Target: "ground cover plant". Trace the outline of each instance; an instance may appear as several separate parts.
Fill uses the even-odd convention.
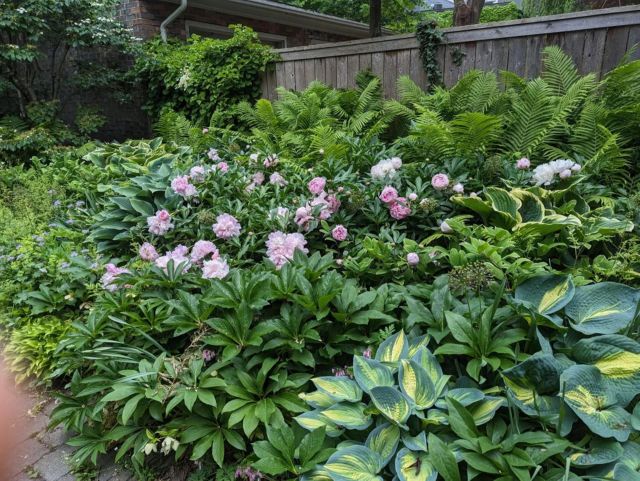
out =
[[[378,79],[360,74],[357,89],[339,92],[317,83],[300,93],[280,91],[280,101],[241,105],[236,111],[246,129],[201,125],[169,111],[157,123],[164,138],[89,146],[56,154],[39,168],[52,185],[35,193],[45,199],[32,216],[2,220],[2,322],[9,360],[17,375],[61,388],[52,422],[73,431],[74,462],[82,466],[111,451],[143,478],[156,463],[187,463],[194,479],[424,480],[632,480],[640,478],[638,283],[637,111],[640,106],[640,61],[624,63],[598,82],[592,75],[581,76],[560,49],[547,48],[543,77],[527,81],[514,75],[470,72],[454,88],[423,92],[407,79],[399,80],[400,101],[383,100]],[[3,197],[22,199],[25,191],[4,189]]]

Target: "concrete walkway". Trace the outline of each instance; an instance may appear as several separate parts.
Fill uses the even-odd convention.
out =
[[[47,429],[50,414],[55,406],[55,401],[39,393],[20,393],[19,416],[9,425],[11,442],[15,447],[11,449],[9,473],[2,473],[2,481],[72,481],[78,479],[71,471],[69,459],[73,452],[73,448],[65,444],[69,437],[60,426],[49,433]],[[96,480],[101,481],[128,481],[134,478],[112,463],[108,463],[100,469]]]

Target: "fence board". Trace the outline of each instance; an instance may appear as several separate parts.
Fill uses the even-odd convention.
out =
[[[640,24],[635,26],[631,26],[630,28],[627,46],[627,51],[632,50],[635,46],[635,50],[632,52],[631,57],[633,59],[640,59]]]
[[[630,6],[472,26],[444,29],[444,44],[439,47],[437,56],[444,84],[451,87],[463,74],[473,68],[485,71],[497,71],[507,69],[527,78],[535,78],[542,70],[541,53],[544,46],[557,45],[573,58],[581,73],[593,72],[599,77],[617,65],[627,50],[640,41],[640,5]],[[357,72],[368,69],[381,78],[384,94],[389,97],[396,95],[396,80],[401,75],[409,75],[420,87],[427,88],[427,82],[415,35],[406,34],[393,36],[277,50],[282,59],[275,63],[275,69],[264,74],[262,92],[267,98],[274,98],[277,85],[292,89],[303,89],[315,78],[331,86],[341,88],[354,87]],[[451,53],[459,49],[464,55],[460,65],[455,65]],[[640,59],[640,47],[632,56]]]

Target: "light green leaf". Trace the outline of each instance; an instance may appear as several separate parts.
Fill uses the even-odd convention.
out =
[[[312,381],[316,387],[316,388],[327,394],[337,402],[343,401],[356,402],[360,401],[362,398],[362,391],[356,382],[346,377],[334,377],[328,376],[313,378]]]
[[[415,361],[401,360],[399,371],[399,384],[402,391],[413,403],[418,410],[423,410],[432,407],[437,399],[435,387],[425,370]]]
[[[330,457],[324,467],[334,481],[383,481],[383,477],[377,476],[382,467],[382,461],[379,455],[365,446],[352,446],[339,450]]]
[[[372,424],[371,414],[364,414],[367,407],[364,403],[352,403],[342,402],[325,409],[321,413],[335,424],[340,427],[357,430],[365,430]]]
[[[377,409],[389,420],[395,424],[403,426],[410,414],[411,410],[409,403],[402,393],[391,387],[378,387],[372,389],[370,394],[373,402]]]
[[[386,466],[390,461],[396,452],[400,438],[400,429],[395,425],[388,423],[384,423],[373,430],[367,438],[365,445],[373,451],[379,454],[381,458],[383,466]]]
[[[353,368],[354,376],[356,381],[363,391],[369,393],[373,387],[386,386],[392,386],[395,384],[392,370],[382,363],[378,361],[360,356],[354,356]]]
[[[400,332],[393,335],[386,339],[380,344],[375,357],[377,361],[388,363],[394,363],[400,360],[408,357],[409,345],[406,336],[402,330]]]
[[[435,481],[438,475],[437,471],[429,461],[426,453],[415,453],[403,447],[398,453],[395,460],[395,470],[399,481]]]

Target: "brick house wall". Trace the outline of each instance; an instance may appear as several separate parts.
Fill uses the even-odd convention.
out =
[[[355,38],[343,35],[339,35],[324,31],[313,30],[305,28],[254,19],[250,18],[219,13],[211,10],[189,6],[168,28],[169,35],[187,39],[187,22],[197,22],[222,27],[226,27],[231,24],[241,24],[249,26],[257,32],[276,35],[286,38],[287,47],[303,46],[314,43],[333,42],[351,40]],[[177,4],[154,0],[123,0],[120,6],[119,17],[126,25],[132,28],[135,36],[147,39],[159,34],[161,23],[177,8]]]

